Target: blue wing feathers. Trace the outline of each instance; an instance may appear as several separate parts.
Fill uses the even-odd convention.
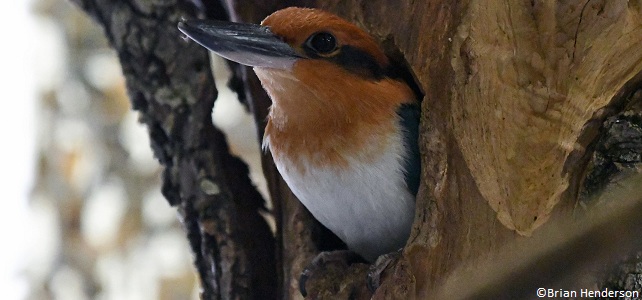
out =
[[[403,104],[398,110],[398,114],[400,117],[400,121],[402,126],[404,143],[407,150],[407,158],[404,166],[405,174],[405,181],[412,194],[416,196],[419,187],[421,167],[418,142],[419,134],[419,128],[420,112],[418,104]]]

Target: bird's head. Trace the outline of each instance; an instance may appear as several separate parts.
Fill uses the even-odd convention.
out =
[[[417,95],[404,80],[407,80],[391,62],[375,39],[357,26],[335,15],[316,9],[290,7],[276,12],[266,18],[261,25],[202,20],[187,21],[179,24],[179,29],[188,36],[210,50],[232,61],[253,67],[263,86],[273,101],[268,119],[265,140],[273,152],[286,153],[291,157],[305,154],[320,161],[342,161],[340,153],[362,152],[365,147],[385,149],[386,137],[395,128],[398,117],[397,110],[402,104],[417,102]],[[327,153],[320,153],[321,149],[328,149]],[[382,137],[373,139],[374,134]]]
[[[332,119],[333,124],[358,121],[356,116],[381,116],[392,117],[397,105],[416,101],[415,94],[397,74],[398,69],[391,67],[390,61],[374,38],[355,25],[333,14],[316,9],[290,7],[276,12],[269,16],[259,25],[207,20],[193,20],[180,23],[178,28],[189,37],[210,50],[228,59],[244,65],[252,66],[273,101],[271,120],[275,124],[297,119],[313,124]],[[371,123],[376,120],[364,120]]]

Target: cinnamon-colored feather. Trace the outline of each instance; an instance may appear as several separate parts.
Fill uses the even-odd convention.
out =
[[[334,165],[338,167],[347,165],[346,157],[359,152],[362,157],[375,157],[385,150],[387,140],[384,138],[397,129],[398,118],[397,109],[401,104],[415,102],[413,93],[406,84],[392,79],[385,79],[377,81],[365,79],[330,62],[319,60],[301,60],[296,63],[292,72],[272,69],[256,69],[257,73],[274,102],[272,106],[266,129],[266,140],[270,145],[273,152],[286,156],[295,162],[304,157],[314,165],[321,166]],[[372,139],[377,136],[383,137],[379,139]],[[301,164],[296,165],[301,168]]]

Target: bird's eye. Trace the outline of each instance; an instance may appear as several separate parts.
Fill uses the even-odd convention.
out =
[[[331,34],[327,32],[319,32],[310,36],[306,42],[307,46],[316,52],[320,54],[328,54],[336,50],[337,46],[337,42],[335,37]]]

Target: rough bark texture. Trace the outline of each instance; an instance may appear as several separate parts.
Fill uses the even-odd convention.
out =
[[[498,256],[503,246],[526,242],[532,234],[542,243],[561,246],[537,229],[547,222],[569,219],[577,204],[586,207],[590,198],[625,170],[640,170],[640,91],[642,77],[642,1],[401,1],[379,0],[274,1],[222,0],[228,15],[223,15],[215,2],[205,2],[206,17],[256,23],[275,10],[290,5],[321,7],[352,21],[379,39],[389,55],[407,64],[424,94],[420,138],[422,158],[422,176],[414,228],[401,258],[388,269],[374,299],[426,299],[456,271]],[[257,212],[263,204],[247,179],[245,167],[227,153],[223,136],[212,127],[209,115],[215,95],[204,50],[178,39],[175,25],[179,17],[194,16],[197,9],[179,1],[155,1],[150,5],[141,0],[115,4],[106,1],[74,0],[101,21],[121,58],[135,109],[141,110],[144,122],[148,124],[157,156],[167,168],[164,192],[170,202],[181,207],[204,287],[204,299],[257,297],[300,298],[296,285],[300,271],[318,251],[335,246],[324,230],[299,203],[280,178],[268,153],[264,158],[264,170],[270,186],[277,223],[276,251],[259,252],[257,248],[269,249],[274,242]],[[325,280],[315,280],[312,297],[327,298],[367,297],[358,286],[366,271],[359,264],[341,272],[329,270]],[[233,64],[234,77],[231,83],[254,114],[261,134],[270,101],[251,70]],[[572,233],[579,241],[592,235]],[[481,275],[484,269],[471,269]],[[525,283],[523,291],[533,288]]]
[[[264,201],[249,180],[247,167],[243,162],[229,154],[224,135],[212,126],[211,113],[217,94],[209,66],[208,54],[203,48],[182,39],[176,25],[181,18],[194,18],[205,13],[204,8],[187,1],[140,1],[74,0],[77,4],[102,25],[109,40],[118,53],[121,62],[133,108],[140,112],[140,121],[148,126],[155,155],[164,167],[162,192],[171,204],[178,207],[195,257],[195,264],[201,277],[203,299],[219,299],[276,298],[276,289],[274,239],[266,222],[258,213],[264,208]],[[225,18],[222,5],[208,6],[208,13]]]

